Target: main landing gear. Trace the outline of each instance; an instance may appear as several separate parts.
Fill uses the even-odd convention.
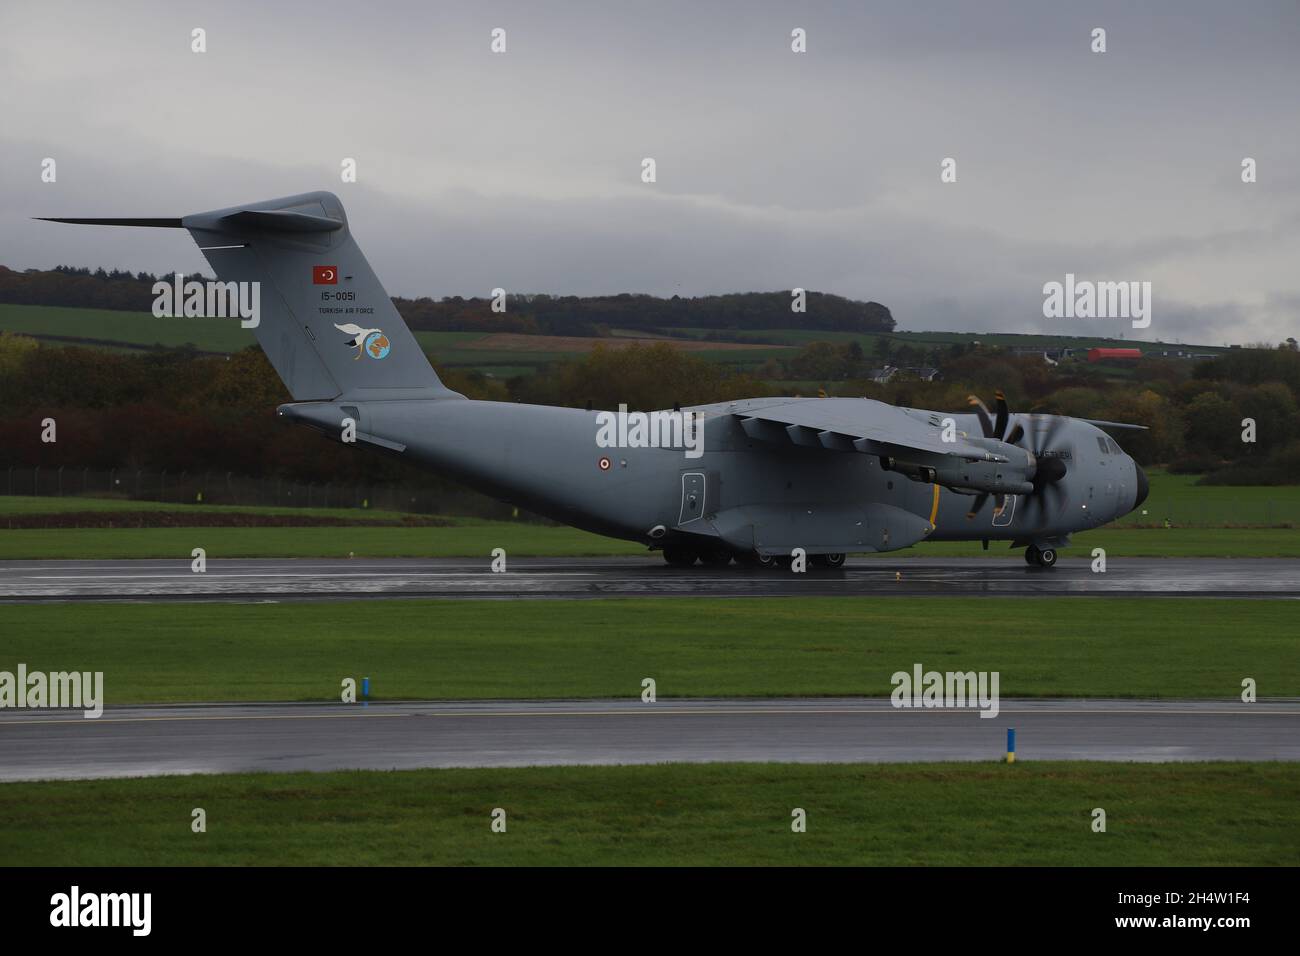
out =
[[[697,560],[707,567],[721,568],[729,565],[733,557],[731,550],[723,546],[706,547],[701,549],[693,548],[681,545],[666,545],[663,550],[664,559],[670,565],[676,567],[692,567]]]
[[[663,557],[668,564],[675,567],[690,567],[694,565],[699,557],[699,553],[694,549],[680,546],[668,545],[663,548]]]
[[[790,566],[791,558],[783,556],[763,555],[756,552],[736,553],[722,545],[701,549],[692,548],[682,545],[666,545],[663,550],[665,562],[674,567],[692,567],[697,560],[707,567],[718,568],[725,567],[734,559],[743,568],[767,569]],[[807,560],[810,567],[824,569],[838,569],[844,566],[846,558],[844,553],[809,555]]]
[[[1050,568],[1056,565],[1058,557],[1057,551],[1052,548],[1041,548],[1031,545],[1026,548],[1024,557],[1027,564]]]

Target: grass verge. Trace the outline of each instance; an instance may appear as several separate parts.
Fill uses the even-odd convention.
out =
[[[539,602],[437,601],[216,604],[176,605],[79,603],[4,606],[0,670],[103,671],[108,704],[186,701],[335,700],[343,678],[369,676],[374,699],[565,698],[621,697],[639,694],[643,677],[654,676],[661,696],[884,696],[891,692],[890,675],[920,662],[928,669],[1000,671],[1002,696],[1236,698],[1244,676],[1256,679],[1261,696],[1300,696],[1300,656],[1295,653],[1294,609],[1288,602],[1223,599],[951,598],[947,599],[751,598],[669,598]]]
[[[1172,866],[1293,865],[1300,852],[1300,765],[1268,763],[1219,764],[1021,763],[897,765],[718,764],[203,776],[0,785],[0,857],[11,864],[63,866],[134,865],[1032,865]],[[191,811],[199,806],[207,812],[207,833],[191,832]],[[490,832],[490,815],[497,806],[506,811],[506,833]],[[807,832],[792,833],[792,809],[806,810]],[[1107,832],[1092,832],[1092,810],[1105,808]]]
[[[0,559],[96,559],[189,558],[193,547],[204,547],[209,558],[321,558],[372,557],[480,557],[486,565],[494,548],[501,547],[514,557],[546,555],[564,557],[646,554],[646,547],[567,528],[509,522],[482,522],[446,527],[337,526],[333,527],[261,527],[18,529],[0,531]]]

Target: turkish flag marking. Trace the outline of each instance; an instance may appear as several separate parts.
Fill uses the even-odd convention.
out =
[[[313,284],[338,284],[338,269],[334,266],[314,266],[312,276]]]

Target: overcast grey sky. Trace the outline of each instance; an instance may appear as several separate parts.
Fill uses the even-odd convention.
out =
[[[154,271],[209,269],[185,233],[79,227],[30,222],[31,215],[177,215],[323,188],[342,196],[359,243],[393,295],[486,295],[495,285],[516,292],[700,294],[804,287],[888,304],[902,328],[1056,332],[1123,331],[1146,338],[1214,343],[1283,339],[1300,328],[1300,2],[918,2],[726,3],[534,2],[70,3],[5,0],[0,18],[0,264],[22,269],[63,263]],[[1083,279],[1152,281],[1153,325],[1140,334],[1123,322],[1043,318],[1043,284],[1071,272]],[[342,158],[358,160],[358,183],[339,182]],[[1258,161],[1258,183],[1241,183],[1242,157]],[[641,183],[641,158],[656,158],[658,182]],[[507,53],[489,52],[492,28],[507,30]],[[808,53],[791,53],[790,31],[806,28]],[[189,52],[193,27],[207,30],[207,53]],[[1107,29],[1107,53],[1090,52],[1092,28]],[[41,183],[42,158],[56,158],[57,183]],[[939,182],[943,158],[956,159],[957,183]]]

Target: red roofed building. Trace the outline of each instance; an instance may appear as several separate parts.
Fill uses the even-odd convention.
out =
[[[1087,357],[1088,362],[1094,362],[1110,360],[1138,360],[1142,358],[1141,350],[1133,348],[1093,348],[1088,350]]]

